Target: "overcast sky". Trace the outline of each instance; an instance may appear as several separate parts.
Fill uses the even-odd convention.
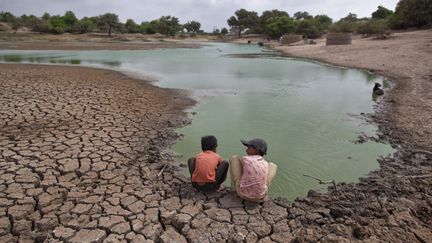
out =
[[[379,4],[389,9],[394,10],[398,0],[156,0],[152,1],[148,0],[0,0],[0,11],[11,11],[14,15],[33,14],[40,17],[44,12],[63,15],[68,10],[73,11],[79,19],[85,16],[94,16],[110,12],[118,14],[121,22],[125,22],[127,18],[132,18],[138,23],[155,19],[165,15],[177,16],[182,24],[192,20],[200,22],[204,31],[211,31],[215,28],[228,27],[226,22],[229,17],[233,15],[236,10],[244,8],[250,11],[256,11],[260,15],[263,11],[275,9],[286,11],[292,16],[296,11],[307,11],[312,15],[325,14],[331,17],[334,21],[346,16],[349,12],[357,14],[360,17],[370,17],[371,13],[376,10]]]

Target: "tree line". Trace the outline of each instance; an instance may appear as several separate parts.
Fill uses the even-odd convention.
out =
[[[17,17],[9,12],[0,12],[0,22],[4,22],[9,23],[14,30],[16,30],[22,27],[26,27],[33,31],[44,33],[50,33],[61,34],[67,32],[72,33],[105,32],[110,36],[113,32],[126,33],[138,33],[149,34],[160,33],[169,36],[173,36],[179,32],[185,30],[193,35],[201,31],[201,24],[196,21],[190,21],[184,24],[180,24],[178,18],[171,16],[163,16],[158,19],[138,24],[133,20],[129,19],[124,23],[119,21],[118,15],[111,13],[106,13],[102,15],[91,17],[85,17],[79,20],[72,11],[67,11],[63,16],[59,15],[50,15],[49,13],[45,13],[40,17],[32,15],[24,15]]]
[[[240,9],[235,12],[235,15],[230,17],[227,22],[231,29],[231,31],[236,33],[240,38],[242,33],[260,34],[264,34],[272,38],[277,38],[286,33],[294,33],[306,35],[309,37],[314,38],[318,37],[328,30],[329,27],[332,23],[332,19],[326,15],[319,15],[313,16],[306,12],[297,12],[291,18],[286,11],[274,10],[264,11],[261,16],[258,16],[257,12],[252,11],[248,11],[245,9]]]
[[[414,27],[419,28],[432,28],[432,0],[399,0],[395,12],[379,5],[369,18],[358,18],[356,14],[351,13],[336,22],[326,15],[311,15],[307,12],[297,12],[290,16],[287,12],[279,10],[271,10],[265,11],[259,16],[257,12],[239,9],[227,21],[230,31],[226,28],[216,29],[211,34],[224,35],[230,32],[240,37],[244,34],[263,34],[271,38],[278,38],[284,34],[294,33],[304,35],[310,38],[316,38],[329,31],[338,32],[356,32],[360,34],[376,34],[381,35],[390,29],[401,29]],[[105,32],[111,37],[112,32],[153,34],[158,33],[168,36],[173,36],[180,32],[187,32],[193,35],[203,32],[199,21],[190,21],[181,25],[178,18],[173,16],[163,16],[158,19],[143,22],[139,24],[130,18],[124,23],[120,22],[118,16],[112,12],[97,16],[78,19],[72,11],[68,11],[63,15],[51,15],[47,13],[40,17],[29,15],[15,16],[9,12],[0,12],[0,22],[7,22],[15,31],[21,27],[26,27],[36,32],[60,34],[66,32],[74,33]]]
[[[376,11],[373,12],[369,18],[358,18],[356,14],[350,13],[345,17],[336,22],[326,15],[317,15],[313,16],[306,12],[297,12],[291,17],[287,12],[278,10],[264,11],[260,17],[256,12],[243,9],[238,10],[227,20],[232,32],[235,32],[240,38],[242,33],[251,34],[264,34],[272,38],[278,38],[284,34],[300,34],[312,38],[316,38],[329,31],[336,32],[355,32],[366,35],[373,34],[382,35],[387,31],[391,29],[402,29],[414,27],[419,28],[432,28],[432,0],[400,0],[397,5],[395,11],[390,10],[382,6],[378,6]]]

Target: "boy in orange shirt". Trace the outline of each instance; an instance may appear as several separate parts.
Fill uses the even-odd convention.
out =
[[[191,179],[193,187],[199,190],[204,192],[213,191],[219,190],[221,185],[226,179],[227,174],[229,165],[227,161],[222,160],[221,156],[216,153],[217,144],[217,140],[215,136],[209,135],[201,138],[201,147],[203,152],[188,160],[188,165],[189,171],[191,175]]]

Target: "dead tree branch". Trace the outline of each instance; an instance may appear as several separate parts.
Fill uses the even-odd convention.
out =
[[[413,150],[411,153],[411,155],[416,154],[418,153],[427,155],[431,157],[432,157],[432,152],[431,152],[424,150]]]
[[[303,174],[303,176],[311,178],[316,180],[320,183],[318,184],[333,184],[335,191],[338,192],[336,185],[336,184],[335,180],[329,181],[322,181],[321,179],[314,176],[309,175],[305,174]]]
[[[158,174],[158,177],[161,176],[167,166],[167,165],[166,163]]]

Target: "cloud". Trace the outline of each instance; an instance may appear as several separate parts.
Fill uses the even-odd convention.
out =
[[[9,11],[16,15],[29,14],[40,16],[45,12],[52,14],[59,14],[63,15],[66,11],[71,10],[80,18],[87,16],[94,16],[109,12],[118,14],[121,21],[131,18],[137,22],[148,21],[159,18],[160,16],[169,15],[178,17],[181,23],[193,20],[200,22],[204,30],[208,31],[212,31],[214,27],[220,28],[227,27],[226,21],[237,9],[244,8],[251,11],[255,11],[259,14],[266,10],[278,9],[286,11],[291,15],[298,11],[308,11],[311,15],[322,14],[326,14],[335,20],[345,16],[350,12],[355,13],[360,17],[366,17],[370,16],[372,12],[376,10],[378,5],[382,5],[390,9],[394,9],[399,0],[381,0],[377,1],[371,0],[292,0],[288,1],[284,0],[177,0],[175,1],[169,0],[69,0],[1,0],[0,5],[0,11]]]

